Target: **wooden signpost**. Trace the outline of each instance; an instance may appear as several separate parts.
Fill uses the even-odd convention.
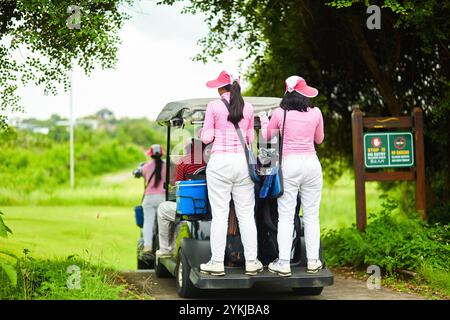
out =
[[[412,112],[411,116],[391,117],[364,117],[362,111],[358,108],[354,108],[352,114],[353,144],[353,153],[355,176],[355,188],[357,228],[362,232],[366,226],[366,204],[365,181],[381,181],[414,180],[416,184],[416,207],[422,218],[426,219],[425,176],[423,126],[423,111],[417,107]],[[400,171],[385,171],[390,168],[407,168]]]

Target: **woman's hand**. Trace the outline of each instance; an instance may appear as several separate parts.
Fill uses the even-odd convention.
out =
[[[266,118],[268,117],[268,113],[266,111],[262,111],[257,114],[257,115],[260,119],[262,118]]]

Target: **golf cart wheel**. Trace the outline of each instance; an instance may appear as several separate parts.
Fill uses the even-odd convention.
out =
[[[187,258],[185,254],[182,249],[180,249],[178,255],[177,259],[177,263],[175,271],[176,281],[176,286],[178,295],[183,298],[193,298],[199,295],[200,290],[194,286],[189,277],[191,269]]]
[[[168,278],[172,277],[172,275],[167,269],[164,265],[159,262],[159,259],[155,258],[154,263],[155,275],[159,278]]]
[[[321,294],[323,290],[323,287],[304,287],[302,288],[292,288],[293,292],[297,295],[302,296],[316,296]]]

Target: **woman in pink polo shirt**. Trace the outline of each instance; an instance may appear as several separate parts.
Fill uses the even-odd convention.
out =
[[[233,199],[244,249],[245,263],[245,274],[254,275],[263,270],[263,266],[257,258],[257,233],[254,215],[255,198],[254,193],[254,184],[250,177],[243,147],[235,128],[234,123],[238,125],[247,144],[251,144],[254,137],[254,119],[253,106],[243,100],[239,83],[239,77],[222,70],[217,79],[206,82],[209,88],[217,88],[221,99],[210,102],[207,106],[203,128],[200,133],[201,140],[206,144],[213,142],[210,158],[206,170],[209,201],[212,209],[212,220],[210,238],[212,256],[210,262],[200,265],[201,272],[216,275],[224,275],[224,259],[226,242],[230,200]]]
[[[310,103],[309,99],[317,96],[318,90],[307,85],[303,78],[296,76],[292,76],[286,79],[286,91],[279,108],[273,111],[270,121],[264,114],[260,115],[262,138],[270,139],[283,129],[284,120],[283,155],[282,166],[284,194],[278,199],[278,233],[277,238],[279,249],[279,258],[269,264],[269,271],[285,276],[291,276],[290,262],[294,224],[294,219],[298,193],[300,193],[303,216],[307,263],[307,272],[316,273],[322,266],[319,256],[320,236],[319,213],[322,185],[322,168],[313,145],[322,143],[324,136],[324,129],[321,111]]]
[[[163,152],[161,146],[158,144],[153,144],[146,154],[152,158],[152,160],[145,164],[142,169],[142,175],[146,182],[146,187],[142,205],[144,213],[144,223],[142,232],[144,241],[144,248],[143,253],[154,253],[152,249],[153,245],[153,234],[158,205],[165,200],[164,194],[165,192],[164,188],[165,166],[162,157]]]

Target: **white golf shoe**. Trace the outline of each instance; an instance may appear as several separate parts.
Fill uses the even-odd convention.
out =
[[[222,276],[225,275],[224,267],[224,263],[222,262],[216,262],[211,260],[207,263],[203,264],[200,265],[200,272],[206,274],[218,276]]]
[[[281,276],[285,277],[292,276],[290,264],[289,263],[285,264],[281,264],[278,258],[276,260],[269,264],[268,269],[270,272],[275,273]]]
[[[307,265],[307,272],[310,273],[317,273],[321,268],[322,270],[322,264],[320,260],[316,259],[317,260],[308,260]]]
[[[256,275],[260,272],[262,272],[264,268],[262,264],[259,260],[256,259],[256,260],[249,262],[246,261],[245,266],[245,274],[248,275]]]
[[[156,257],[159,259],[170,258],[172,257],[172,253],[170,252],[166,252],[159,250],[157,250],[156,253]]]

